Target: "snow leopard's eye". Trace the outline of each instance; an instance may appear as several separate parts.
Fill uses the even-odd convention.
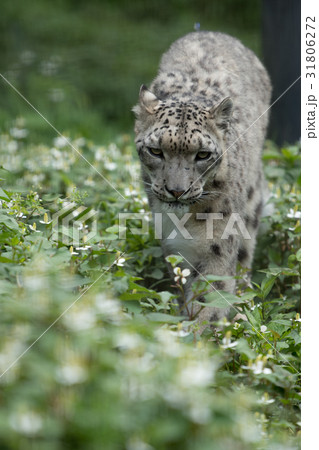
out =
[[[196,156],[196,160],[206,160],[210,158],[211,154],[211,152],[205,151],[201,151],[199,152],[198,152]]]
[[[153,156],[161,158],[163,157],[163,153],[160,149],[152,148],[147,148],[148,152]]]

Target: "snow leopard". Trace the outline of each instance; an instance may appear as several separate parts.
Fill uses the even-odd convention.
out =
[[[164,255],[176,254],[183,257],[182,269],[188,268],[188,277],[183,280],[185,293],[184,302],[190,319],[198,318],[199,323],[214,323],[229,315],[230,307],[224,308],[201,307],[193,301],[192,283],[202,277],[213,275],[226,278],[211,284],[211,289],[236,293],[236,283],[234,277],[239,264],[247,270],[251,268],[258,229],[265,199],[265,185],[262,163],[262,151],[267,129],[271,95],[271,83],[266,70],[255,54],[235,38],[220,32],[198,31],[190,33],[174,42],[162,57],[157,75],[148,88],[143,84],[140,89],[139,102],[133,109],[135,116],[135,144],[141,163],[142,176]],[[205,303],[205,296],[199,299]]]

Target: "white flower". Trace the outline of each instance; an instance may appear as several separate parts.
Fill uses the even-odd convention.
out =
[[[87,229],[88,229],[88,225],[84,225],[84,223],[82,222],[73,222],[77,225],[77,229],[80,231]]]
[[[232,324],[224,317],[224,318],[218,321],[217,325],[220,327],[227,327]]]
[[[171,357],[180,357],[183,353],[184,348],[183,348],[173,335],[172,335],[170,331],[164,328],[159,329],[154,332],[156,336],[161,345],[162,350],[163,352]]]
[[[48,95],[50,99],[54,102],[60,102],[64,100],[65,96],[64,90],[59,88],[51,88]]]
[[[22,434],[30,436],[37,434],[41,430],[42,426],[42,421],[41,417],[37,414],[31,411],[23,412],[16,413],[11,416],[9,420],[10,426],[16,431]]]
[[[137,196],[138,194],[138,193],[131,185],[130,187],[126,187],[124,191],[125,196]]]
[[[10,152],[15,152],[18,148],[18,142],[13,140],[9,142],[8,142],[7,146],[7,150]]]
[[[181,385],[188,388],[192,386],[197,387],[201,386],[205,387],[212,383],[214,376],[215,370],[215,366],[212,362],[208,361],[194,361],[189,363],[181,369],[179,376],[179,380]]]
[[[257,402],[263,404],[270,404],[276,401],[274,400],[276,399],[271,399],[269,398],[269,394],[266,392],[265,392],[261,399]]]
[[[263,325],[261,325],[260,330],[260,332],[264,334],[271,333],[271,331],[267,331],[267,326]]]
[[[300,219],[301,217],[301,212],[299,211],[294,211],[294,209],[290,209],[288,214],[287,215],[288,218]]]
[[[117,168],[117,164],[113,162],[106,162],[105,161],[104,166],[107,170],[112,171],[116,169]]]
[[[37,185],[42,181],[43,181],[45,177],[44,174],[34,174],[36,175],[32,175],[31,179],[33,184]]]
[[[128,450],[155,450],[154,447],[153,447],[146,443],[142,441],[138,438],[132,438],[134,439],[130,439],[126,444],[126,447],[124,447]]]
[[[185,337],[189,335],[190,333],[185,330],[181,329],[182,330],[178,330],[176,331],[170,330],[170,333],[174,336],[181,337]]]
[[[102,147],[98,147],[95,152],[94,156],[95,160],[100,161],[106,158],[106,150]]]
[[[148,213],[147,213],[143,216],[143,220],[147,221],[145,222],[150,222],[151,220],[151,215]]]
[[[74,331],[78,331],[87,330],[92,328],[96,325],[95,315],[93,311],[87,308],[85,309],[71,309],[68,313],[63,316],[63,320],[70,329]]]
[[[10,135],[16,139],[20,139],[24,138],[28,135],[29,131],[27,129],[23,129],[14,127],[10,129]]]
[[[62,136],[57,136],[53,141],[55,147],[60,148],[62,148],[68,145],[68,139],[66,137]],[[58,153],[62,156],[60,152]]]
[[[273,371],[269,368],[266,368],[264,367],[266,362],[268,358],[268,356],[265,356],[263,359],[262,355],[259,355],[256,359],[254,363],[253,363],[248,366],[242,366],[242,368],[250,370],[252,370],[254,374],[258,375],[259,374],[271,374],[272,372]]]
[[[85,185],[88,186],[95,186],[95,183],[91,177],[87,178],[84,182]]]
[[[74,145],[80,147],[85,145],[86,143],[86,139],[83,137],[81,137],[79,138],[74,141]]]
[[[256,307],[259,308],[261,307],[260,303],[256,303],[258,304],[253,304],[250,308],[251,311],[253,311]]]
[[[22,63],[27,65],[32,64],[36,57],[36,55],[33,51],[29,50],[23,50],[25,51],[21,52],[20,57]]]
[[[28,225],[31,230],[38,233],[41,232],[36,229],[36,223],[33,223],[33,225]]]
[[[45,76],[51,76],[55,75],[58,69],[58,66],[56,58],[51,58],[48,60],[42,61],[40,68],[41,74],[43,74]]]
[[[125,258],[120,258],[116,261],[116,265],[120,267],[123,267],[124,266]]]
[[[98,311],[103,314],[111,318],[118,318],[122,311],[120,305],[118,301],[113,299],[109,299],[105,297],[105,294],[101,293],[96,296],[95,300],[95,304]]]
[[[74,251],[74,250],[73,246],[70,246],[69,251],[71,254],[72,255],[79,255],[79,253]]]
[[[133,372],[138,373],[144,373],[148,372],[153,369],[156,365],[156,361],[154,359],[154,355],[149,352],[147,352],[140,356],[133,355],[129,355],[125,362],[127,365],[131,373]],[[125,350],[129,350],[129,348],[125,348]]]
[[[196,403],[191,406],[189,411],[189,415],[193,422],[201,424],[204,424],[208,422],[211,416],[211,414],[210,410],[208,406],[200,403]]]
[[[40,276],[38,272],[37,274],[33,276],[32,275],[24,277],[24,286],[30,290],[39,291],[40,289],[44,289],[47,285],[48,281],[46,276]]]
[[[66,385],[71,385],[75,384],[80,383],[86,380],[87,376],[86,371],[82,366],[77,365],[68,364],[58,368],[56,371],[56,378],[59,383]]]
[[[51,223],[53,221],[49,221],[48,216],[48,215],[46,212],[44,215],[43,222],[42,220],[38,221],[43,224],[46,224],[47,225]]]
[[[180,280],[182,284],[184,284],[188,281],[187,280],[186,278],[190,275],[190,270],[186,268],[187,269],[181,270],[181,268],[179,267],[175,267],[174,270],[173,270],[176,276],[174,277],[174,281],[177,282]]]
[[[80,250],[85,251],[90,249],[91,247],[92,246],[86,245],[84,246],[76,247],[76,250]]]
[[[120,349],[128,350],[132,350],[136,349],[140,347],[142,342],[140,337],[136,334],[122,333],[116,339],[116,346],[122,348]]]
[[[24,337],[18,341],[14,340],[6,340],[2,336],[2,346],[0,354],[0,369],[1,373],[6,371],[6,370],[13,360],[19,356],[23,351],[25,341]],[[10,371],[6,373],[6,376],[0,379],[0,384],[10,383],[10,381],[14,380],[16,375],[15,371]]]
[[[224,338],[222,339],[222,343],[221,348],[225,349],[229,348],[233,348],[233,347],[237,346],[238,341],[231,342],[231,331],[227,331]]]
[[[109,154],[114,158],[116,158],[120,156],[120,152],[118,148],[115,143],[111,143],[108,147],[107,150],[108,154]]]

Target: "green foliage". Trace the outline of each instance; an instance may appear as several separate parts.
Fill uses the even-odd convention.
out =
[[[149,83],[155,76],[162,53],[177,39],[187,33],[194,31],[194,24],[199,21],[202,30],[212,30],[223,31],[236,36],[260,55],[260,0],[226,0],[215,2],[208,0],[176,0],[172,1],[140,0],[134,2],[127,0],[97,0],[85,1],[63,0],[52,2],[45,0],[29,0],[25,2],[18,0],[3,0],[1,4],[0,27],[0,43],[1,73],[60,131],[71,130],[73,136],[79,134],[98,142],[106,142],[115,131],[132,129],[133,115],[130,108],[137,102],[140,84]],[[22,115],[26,120],[33,142],[49,142],[54,134],[45,121],[31,109],[4,80],[0,79],[1,88],[0,107],[0,124],[7,123],[14,117]]]
[[[206,329],[201,335],[195,320],[182,316],[175,298],[183,293],[183,280],[189,274],[181,269],[181,256],[173,255],[166,259],[175,268],[175,282],[169,278],[165,262],[151,225],[145,235],[131,232],[141,226],[138,220],[130,220],[124,227],[119,221],[119,213],[128,212],[143,214],[147,224],[150,218],[147,201],[140,185],[139,168],[130,136],[120,136],[102,147],[82,138],[72,140],[71,144],[84,156],[91,166],[59,137],[51,145],[35,144],[28,139],[26,126],[21,120],[11,126],[15,131],[1,134],[0,143],[2,159],[0,201],[0,272],[1,331],[0,356],[0,447],[4,449],[138,449],[235,449],[298,449],[300,424],[300,322],[299,299],[300,277],[300,148],[292,146],[279,150],[268,142],[265,154],[265,170],[269,181],[271,212],[263,221],[255,260],[252,287],[245,286],[243,269],[238,268],[239,289],[236,294],[209,292],[210,283],[222,277],[209,276],[193,285],[194,301],[204,292],[210,306],[224,307],[226,300],[232,304],[231,317],[216,323],[216,330]],[[92,218],[81,227],[75,222],[57,225],[56,214],[71,203],[73,211],[85,208],[95,210],[96,229]],[[118,237],[125,231],[126,239]]]

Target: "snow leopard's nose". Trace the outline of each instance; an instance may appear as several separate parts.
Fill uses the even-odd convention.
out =
[[[185,191],[181,190],[169,190],[166,186],[166,190],[171,194],[177,199],[182,196]]]

